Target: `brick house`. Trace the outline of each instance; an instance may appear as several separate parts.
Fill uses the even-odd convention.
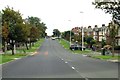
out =
[[[80,35],[79,34],[81,30],[80,29],[80,27],[74,27],[76,28],[72,28],[72,32],[76,35]]]

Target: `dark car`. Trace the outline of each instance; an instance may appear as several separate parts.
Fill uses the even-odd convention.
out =
[[[82,46],[77,44],[71,44],[70,49],[73,50],[82,50]],[[85,46],[83,46],[83,50],[85,50]]]

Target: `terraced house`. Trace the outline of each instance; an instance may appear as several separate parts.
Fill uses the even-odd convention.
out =
[[[118,26],[118,29],[116,37],[116,45],[120,46],[120,26]]]
[[[102,40],[102,39],[106,41],[107,44],[111,43],[110,42],[110,37],[109,32],[110,34],[109,27],[104,24],[103,23],[101,27],[98,27],[96,24],[93,29],[91,26],[86,27],[88,28],[84,27],[83,30],[84,28],[84,36],[92,36],[94,39],[95,40],[98,42],[101,42]],[[118,25],[114,25],[118,28],[117,33],[117,34],[115,38],[116,38],[116,46],[119,45],[120,45],[120,29]],[[76,27],[72,29],[72,31],[75,35],[79,35],[82,34],[82,27]]]

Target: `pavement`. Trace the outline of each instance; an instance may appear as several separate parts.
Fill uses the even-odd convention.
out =
[[[47,39],[45,41],[35,54],[33,55],[28,56],[18,60],[13,61],[9,63],[2,65],[2,77],[5,78],[84,78],[90,80],[87,78],[118,78],[118,63],[113,63],[97,59],[92,59],[94,58],[84,56],[80,54],[73,54],[69,51],[64,49],[58,42],[59,41]]]

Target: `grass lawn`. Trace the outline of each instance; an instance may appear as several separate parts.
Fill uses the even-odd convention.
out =
[[[93,52],[90,50],[86,50],[88,49],[81,51],[80,50],[76,50],[72,51],[72,52],[80,54],[87,54]]]
[[[105,60],[114,59],[112,60],[116,59],[114,60],[119,59],[120,59],[120,56],[116,56],[112,57],[111,55],[107,55],[103,56],[105,55],[95,54],[91,54],[95,52],[92,51],[87,49],[83,51],[77,50],[73,50],[73,51],[69,49],[69,42],[63,39],[62,39],[60,40],[59,41],[62,46],[64,46],[64,48],[69,50],[70,51],[74,53],[80,54],[84,54],[89,55],[93,58],[95,58]]]
[[[120,59],[120,56],[115,56],[113,57],[109,55],[104,55],[106,56],[103,55],[99,55],[101,56],[93,56],[91,57],[96,58],[105,60],[114,59],[112,60],[116,59]]]
[[[63,39],[60,39],[59,41],[62,46],[64,46],[64,48],[69,49],[70,45],[70,43]]]
[[[14,60],[16,58],[20,58],[26,56],[28,54],[17,54],[13,55],[9,54],[2,54],[0,55],[1,61],[0,59],[0,64],[5,63],[9,61]]]
[[[86,54],[91,52],[92,51],[87,49],[83,51],[77,50],[73,50],[73,51],[69,49],[70,45],[69,42],[65,41],[67,40],[62,39],[60,40],[59,41],[62,46],[64,46],[64,48],[69,50],[74,53],[82,54]]]
[[[43,43],[44,39],[41,39],[35,43],[34,46],[32,46],[29,50],[25,50],[25,52],[34,52],[40,47],[38,46],[42,46],[40,45]]]
[[[25,52],[24,54],[22,49],[20,50],[16,50],[17,53],[15,55],[11,55],[11,51],[8,51],[4,54],[0,54],[0,64],[8,62],[15,59],[15,58],[19,58],[29,55],[26,53],[34,52],[40,47],[38,46],[42,46],[41,45],[44,40],[45,39],[41,39],[35,43],[34,46],[32,46],[29,50],[25,50],[26,54]]]

